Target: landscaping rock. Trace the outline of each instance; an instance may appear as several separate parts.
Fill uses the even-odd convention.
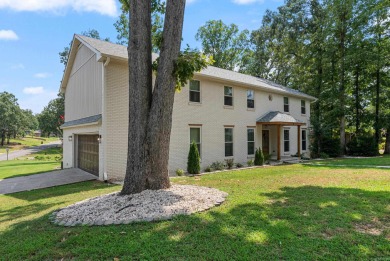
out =
[[[62,225],[74,224],[79,225],[99,225],[126,224],[134,222],[145,221],[165,220],[170,219],[177,215],[188,215],[197,212],[203,211],[220,204],[224,201],[228,194],[217,189],[190,185],[174,185],[170,188],[161,190],[146,190],[137,194],[123,196],[118,193],[113,193],[97,197],[82,201],[62,209],[53,214],[54,218],[52,222]]]

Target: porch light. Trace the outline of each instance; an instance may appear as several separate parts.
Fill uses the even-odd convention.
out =
[[[68,141],[72,142],[71,141],[73,140],[73,136],[68,136]]]
[[[102,141],[102,136],[100,134],[97,140],[100,144]]]

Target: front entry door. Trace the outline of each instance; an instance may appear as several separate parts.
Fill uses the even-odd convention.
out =
[[[262,130],[262,149],[264,154],[268,154],[269,156],[269,130]]]

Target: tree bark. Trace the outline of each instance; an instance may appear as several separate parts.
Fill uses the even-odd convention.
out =
[[[151,66],[152,62],[151,27],[151,1],[146,1],[130,0],[130,17],[129,22],[130,34],[128,50],[129,80],[129,115],[128,138],[128,148],[126,174],[121,194],[132,194],[141,192],[145,189],[146,179],[146,171],[148,162],[146,158],[147,145],[146,141],[147,121],[151,101],[152,87],[152,70]]]
[[[175,63],[179,55],[182,35],[183,22],[184,18],[185,0],[168,0],[167,2],[162,43],[157,74],[148,121],[148,132],[147,136],[148,146],[148,155],[149,165],[146,188],[151,189],[161,189],[170,187],[168,167],[170,138],[172,123],[172,117],[176,80],[174,75]]]
[[[345,133],[345,49],[346,27],[346,23],[347,15],[345,10],[343,10],[340,17],[341,23],[340,41],[339,46],[341,58],[341,75],[339,92],[340,114],[340,139],[341,155],[345,155],[345,148],[346,144]]]
[[[380,72],[379,67],[376,71],[376,85],[375,104],[375,127],[375,139],[378,144],[380,140],[380,127],[379,123],[380,105]]]
[[[385,145],[384,154],[390,154],[390,128],[387,128],[386,133],[386,140]]]
[[[355,101],[356,119],[356,134],[359,134],[360,132],[360,98],[359,81],[359,77],[360,69],[358,65],[356,66],[355,81]]]

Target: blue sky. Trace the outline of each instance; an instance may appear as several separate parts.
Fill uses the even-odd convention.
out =
[[[64,68],[60,62],[58,53],[71,41],[74,33],[80,33],[89,29],[97,29],[102,37],[108,37],[115,43],[117,34],[113,25],[117,19],[120,11],[118,0],[18,0],[0,0],[0,92],[5,91],[11,92],[16,96],[21,107],[25,109],[31,109],[35,113],[39,113],[50,100],[56,97]],[[262,17],[266,9],[276,10],[283,2],[279,0],[187,0],[183,36],[183,44],[188,44],[192,47],[200,47],[195,38],[196,30],[207,21],[213,19],[221,19],[227,24],[234,23],[238,25],[240,29],[257,29],[260,25]]]

